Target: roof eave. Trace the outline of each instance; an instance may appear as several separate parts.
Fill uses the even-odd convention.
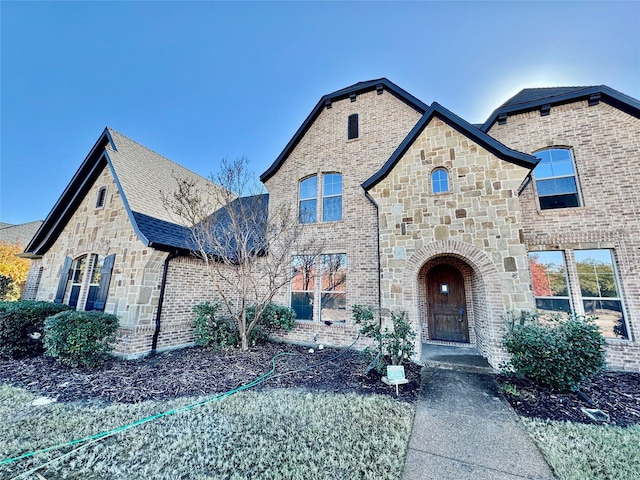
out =
[[[111,140],[106,127],[78,169],[50,212],[47,216],[38,230],[25,249],[25,254],[43,255],[64,227],[69,216],[69,212],[74,210],[80,200],[80,193],[84,191],[95,175],[97,169],[101,164],[105,145]]]
[[[537,109],[543,105],[549,105],[554,106],[588,99],[591,95],[599,93],[603,96],[599,99],[637,118],[640,118],[640,101],[635,99],[604,85],[600,85],[551,97],[536,100],[506,107],[500,107],[492,112],[488,119],[484,122],[480,128],[485,133],[491,128],[501,114],[510,114],[521,113]]]

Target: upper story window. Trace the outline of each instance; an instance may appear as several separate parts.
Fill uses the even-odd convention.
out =
[[[338,173],[326,173],[322,175],[322,193],[320,197],[322,200],[322,221],[327,222],[342,221],[342,174]],[[300,181],[299,186],[299,223],[315,223],[318,219],[318,208],[319,188],[318,175],[314,175]]]
[[[342,175],[337,173],[323,174],[323,210],[322,212],[323,222],[338,221],[342,220]]]
[[[358,114],[353,114],[348,117],[348,139],[353,139],[358,138],[359,134],[358,129]]]
[[[317,191],[318,187],[317,176],[315,175],[300,181],[299,187],[299,223],[314,223],[317,219]]]
[[[546,209],[576,207],[580,206],[580,201],[574,163],[570,149],[558,148],[554,148],[537,152],[536,156],[541,159],[533,171],[541,209]]]
[[[99,189],[96,204],[96,208],[100,208],[104,207],[106,199],[106,192],[107,188],[108,187],[104,186]]]
[[[442,168],[438,168],[433,171],[431,175],[432,191],[434,193],[443,193],[449,191],[448,172]]]

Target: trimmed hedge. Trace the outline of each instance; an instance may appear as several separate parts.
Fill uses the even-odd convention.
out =
[[[587,318],[571,314],[564,319],[558,315],[541,320],[535,315],[523,314],[519,320],[511,323],[503,341],[505,348],[512,356],[507,366],[508,370],[513,371],[541,385],[547,386],[559,391],[568,391],[574,389],[583,381],[599,373],[605,366],[605,341],[592,316]]]
[[[81,311],[65,311],[45,319],[45,334],[44,343],[47,355],[55,358],[62,363],[75,367],[93,367],[101,365],[113,350],[113,344],[115,340],[115,334],[119,325],[119,319],[114,315],[91,311],[87,312]]]
[[[42,346],[41,341],[30,338],[30,334],[44,334],[44,320],[50,316],[69,309],[67,305],[41,301],[19,301],[15,302],[0,302],[0,356],[11,358],[19,358],[31,354],[37,354],[42,352]]]

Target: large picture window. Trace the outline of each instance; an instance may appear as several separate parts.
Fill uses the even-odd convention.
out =
[[[321,307],[320,320],[326,322],[340,322],[346,320],[346,254],[331,254],[322,256],[321,271]]]
[[[596,322],[605,336],[609,337],[628,338],[622,307],[622,303],[617,283],[611,251],[606,249],[598,250],[574,250],[576,266],[585,315],[596,317]]]
[[[538,251],[540,252],[529,252],[529,262],[532,279],[534,295],[537,309],[542,313],[567,312],[571,311],[570,299],[569,295],[564,256],[562,251]]]
[[[291,297],[291,307],[296,313],[296,320],[313,321],[318,314],[321,321],[329,323],[346,321],[346,283],[347,275],[345,254],[325,254],[320,256],[302,255],[293,257],[292,266]]]
[[[540,151],[535,154],[541,160],[533,171],[536,183],[536,187],[541,209],[548,209],[574,207],[580,206],[580,202],[577,183],[574,163],[571,150],[562,148],[554,148]]]
[[[572,312],[571,299],[578,313],[593,317],[605,337],[625,339],[629,338],[624,316],[622,300],[615,270],[612,251],[607,249],[594,249],[590,250],[554,251],[535,251],[529,253],[529,262],[536,308],[542,315],[558,312]],[[571,278],[577,278],[577,285],[569,286],[565,253],[573,263]]]

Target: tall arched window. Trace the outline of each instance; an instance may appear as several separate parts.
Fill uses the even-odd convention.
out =
[[[299,184],[299,223],[314,223],[317,219],[317,199],[318,185],[317,176],[315,175],[302,180]]]
[[[580,206],[580,202],[575,167],[571,150],[564,148],[553,148],[540,151],[535,154],[541,160],[533,171],[541,209],[548,209],[574,207]]]
[[[439,193],[448,192],[449,190],[448,173],[446,169],[442,168],[438,168],[433,171],[431,175],[432,191],[434,193]]]

